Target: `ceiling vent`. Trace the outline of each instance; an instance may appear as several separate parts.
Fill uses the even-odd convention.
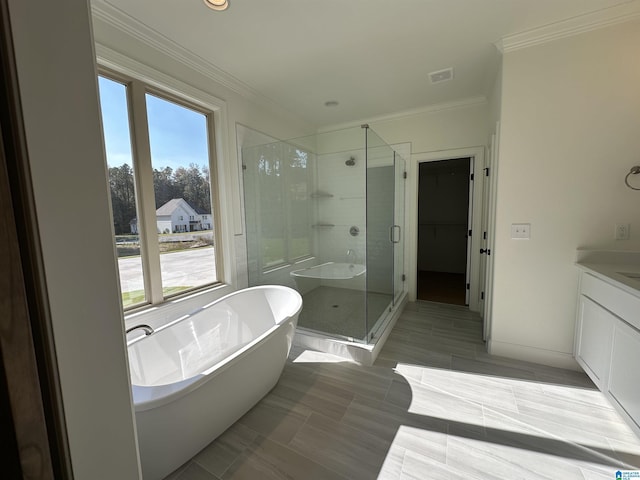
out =
[[[432,72],[428,74],[431,82],[433,84],[445,82],[453,79],[453,68],[449,68],[441,70]]]

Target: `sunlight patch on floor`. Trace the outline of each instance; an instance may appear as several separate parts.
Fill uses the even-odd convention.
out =
[[[585,468],[610,471],[613,464],[621,468],[633,468],[611,454],[612,448],[618,453],[634,455],[634,433],[613,408],[604,401],[601,392],[576,386],[554,384],[399,363],[394,370],[404,378],[410,389],[390,400],[407,408],[408,413],[449,421],[449,449],[458,444],[461,453],[465,444],[469,454],[488,455],[482,444],[491,445],[491,455],[498,455],[507,459],[515,456],[514,451],[519,451],[518,455],[534,456],[536,461],[553,463],[565,454],[599,458],[602,463],[584,462]],[[520,446],[506,445],[507,439],[523,442]],[[558,455],[535,450],[548,450],[558,448]],[[618,439],[615,448],[611,443],[611,437]]]

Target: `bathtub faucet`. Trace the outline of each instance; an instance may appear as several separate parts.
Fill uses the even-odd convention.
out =
[[[346,255],[346,259],[347,263],[349,263],[353,264],[357,263],[357,255],[354,249],[348,249]]]
[[[127,334],[137,329],[141,329],[145,331],[145,336],[151,335],[154,331],[152,327],[146,324],[140,324],[127,329],[125,333]]]

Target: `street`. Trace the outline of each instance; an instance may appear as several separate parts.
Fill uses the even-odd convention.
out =
[[[215,256],[213,247],[202,247],[175,252],[160,254],[163,287],[185,287],[190,288],[214,282],[216,281],[215,270]],[[132,292],[144,289],[141,256],[120,258],[118,262],[121,287],[123,292]]]

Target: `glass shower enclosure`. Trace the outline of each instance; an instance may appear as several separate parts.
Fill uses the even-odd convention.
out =
[[[404,293],[404,185],[405,160],[366,125],[358,127],[323,133],[291,140],[270,142],[242,148],[243,177],[249,285],[280,284],[295,288],[303,295],[303,307],[297,326],[315,333],[361,343],[371,343],[382,331],[391,313]]]

